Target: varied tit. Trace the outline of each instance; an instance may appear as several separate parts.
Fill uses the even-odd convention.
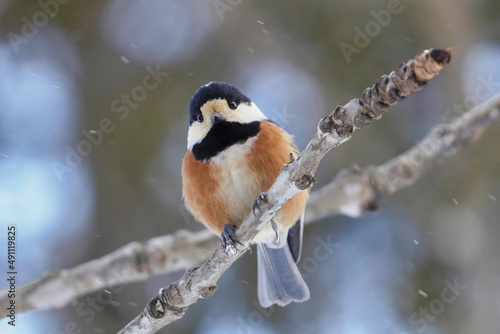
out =
[[[183,195],[186,206],[193,216],[215,234],[221,235],[223,246],[230,247],[238,243],[234,230],[247,216],[258,203],[257,199],[261,193],[269,190],[284,164],[290,161],[291,156],[296,157],[298,153],[293,141],[293,137],[272,121],[267,118],[255,104],[235,87],[226,83],[212,82],[199,88],[192,98],[189,107],[189,126],[187,142],[187,150],[182,165]],[[300,258],[302,239],[304,211],[309,191],[303,191],[293,197],[257,235],[253,241],[257,244],[258,266],[258,295],[260,303],[264,308],[275,304],[283,307],[293,301],[301,302],[309,299],[310,292],[299,271],[296,264]]]

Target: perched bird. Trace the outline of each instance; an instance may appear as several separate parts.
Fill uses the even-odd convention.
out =
[[[197,90],[189,104],[189,126],[187,142],[187,148],[182,167],[183,195],[186,206],[196,219],[202,223],[212,232],[221,236],[223,246],[234,246],[238,242],[234,230],[259,203],[254,202],[262,192],[268,191],[285,163],[289,162],[291,156],[296,157],[298,153],[293,141],[293,137],[272,121],[268,119],[252,101],[235,87],[227,83],[211,82]],[[293,301],[301,302],[309,299],[310,292],[297,267],[301,251],[304,211],[309,192],[305,190],[294,196],[258,234],[252,242],[257,243],[258,266],[258,295],[260,303],[264,308],[275,304],[283,307]]]

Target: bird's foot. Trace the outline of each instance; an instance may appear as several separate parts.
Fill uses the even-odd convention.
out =
[[[267,194],[268,193],[262,192],[255,201],[253,205],[253,209],[252,210],[255,217],[257,214],[256,212],[258,211],[259,215],[261,213],[261,209],[260,208],[263,204],[268,203],[268,199]]]
[[[222,246],[225,250],[226,254],[232,254],[232,255],[236,254],[237,250],[238,250],[237,245],[238,244],[244,246],[240,242],[236,236],[235,231],[237,227],[237,226],[229,224],[225,224],[227,225],[224,225],[223,230],[221,234],[221,240]]]

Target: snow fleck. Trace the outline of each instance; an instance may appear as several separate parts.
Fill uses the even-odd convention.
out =
[[[8,158],[9,158],[9,156],[5,154],[1,154],[1,156]]]
[[[428,296],[424,291],[420,290],[418,290],[418,293],[422,296],[426,298],[428,298]]]
[[[112,293],[108,290],[105,289],[104,291],[109,294],[111,295]]]
[[[491,194],[488,195],[491,200],[495,202],[497,201],[497,198]]]
[[[251,53],[255,53],[255,50],[249,46],[247,46],[247,51]]]
[[[128,64],[130,63],[130,60],[124,56],[121,56],[120,59],[123,63]]]
[[[110,303],[112,306],[116,306],[117,307],[121,306],[121,303],[116,301],[110,301]]]
[[[459,205],[458,201],[454,198],[453,199],[453,203],[454,201],[455,205]]]
[[[89,130],[89,133],[94,134],[98,133],[97,132],[96,130]]]
[[[417,245],[419,245],[419,242],[417,240],[413,240],[413,242]]]
[[[262,21],[258,20],[257,22],[262,25],[264,24]]]
[[[413,40],[409,38],[405,38],[407,41],[412,42]]]
[[[266,34],[269,34],[269,31],[265,29],[262,29],[262,32]]]
[[[137,306],[137,303],[133,302],[128,302],[127,304],[131,306]]]
[[[55,85],[50,85],[53,87],[57,89],[59,89],[59,87]]]
[[[195,74],[193,73],[189,73],[188,76],[193,76]]]
[[[250,284],[246,281],[242,280],[243,283],[248,285]]]
[[[37,75],[31,72],[28,74],[34,77],[38,76]]]

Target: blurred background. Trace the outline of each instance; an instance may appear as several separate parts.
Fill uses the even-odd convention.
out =
[[[452,63],[421,92],[396,105],[389,114],[369,128],[355,133],[352,139],[326,156],[317,172],[315,189],[328,182],[338,171],[355,163],[361,166],[381,164],[415,144],[433,124],[458,117],[460,113],[500,92],[500,2],[492,0],[419,1],[375,0],[367,1],[133,0],[55,1],[1,0],[0,5],[0,242],[4,245],[7,225],[18,225],[18,283],[26,283],[53,269],[68,268],[104,255],[132,241],[142,241],[181,229],[198,230],[203,227],[185,213],[181,196],[181,165],[186,145],[189,99],[198,87],[212,80],[233,83],[258,104],[264,113],[295,135],[300,148],[305,147],[320,117],[360,94],[380,77],[425,48],[454,46]],[[446,161],[409,188],[381,201],[381,210],[355,219],[338,216],[307,226],[301,268],[312,293],[309,302],[264,311],[257,304],[255,255],[247,254],[220,279],[218,292],[209,300],[201,300],[180,320],[159,333],[497,333],[500,325],[500,204],[500,127],[495,125],[463,155]],[[115,333],[136,316],[157,290],[182,276],[180,272],[125,286],[90,319],[76,312],[76,305],[97,294],[86,295],[63,309],[19,314],[15,329],[0,321],[1,333],[67,333],[66,324],[74,321],[83,333]],[[318,258],[313,250],[322,246],[329,256]],[[6,265],[5,245],[0,262]]]

